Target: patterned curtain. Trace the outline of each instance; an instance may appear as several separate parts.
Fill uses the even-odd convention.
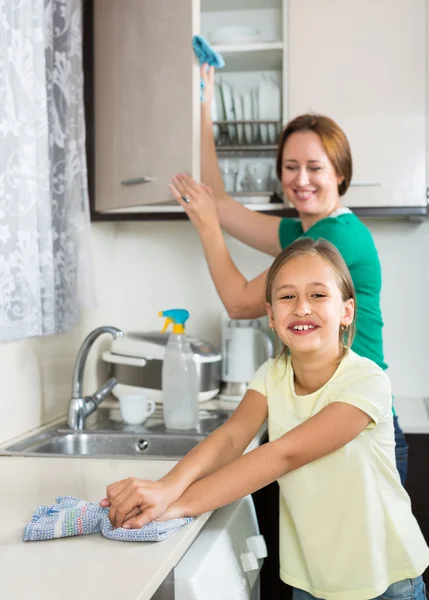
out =
[[[69,330],[77,321],[82,307],[94,305],[94,296],[90,247],[90,226],[87,187],[83,93],[81,0],[0,0],[0,341],[58,333]]]

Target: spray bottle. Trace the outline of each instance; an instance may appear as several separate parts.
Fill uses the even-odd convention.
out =
[[[167,428],[185,430],[196,429],[198,420],[198,379],[196,366],[192,350],[185,334],[185,323],[189,316],[189,311],[182,309],[172,309],[158,313],[166,319],[162,332],[165,332],[171,323],[173,328],[167,343],[162,370],[162,385],[164,420]]]

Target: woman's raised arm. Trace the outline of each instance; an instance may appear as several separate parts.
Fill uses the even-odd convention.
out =
[[[198,183],[189,176],[179,176],[174,179],[170,188],[178,203],[183,207],[199,234],[210,273],[218,293],[230,317],[240,319],[256,318],[266,314],[265,293],[265,272],[249,282],[238,269],[232,259],[226,244],[219,222],[217,206],[210,188]]]
[[[280,218],[262,214],[248,209],[228,195],[225,191],[218,162],[213,131],[213,125],[210,108],[214,92],[214,68],[204,64],[201,69],[201,74],[204,84],[203,99],[201,109],[201,181],[212,189],[218,210],[219,219],[222,229],[245,244],[272,256],[276,256],[281,249],[278,237]]]

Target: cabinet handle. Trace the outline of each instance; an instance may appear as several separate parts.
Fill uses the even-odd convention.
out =
[[[143,177],[139,177],[123,180],[121,181],[121,185],[129,186],[152,182],[157,180],[157,177],[145,176],[141,176]]]

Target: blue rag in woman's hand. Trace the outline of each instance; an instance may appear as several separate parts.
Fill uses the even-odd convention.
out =
[[[221,54],[215,51],[204,37],[198,35],[194,35],[192,41],[193,49],[199,61],[200,66],[207,62],[209,66],[213,66],[216,68],[222,68],[225,66],[225,62]]]
[[[217,52],[211,47],[209,43],[203,36],[195,35],[192,40],[193,49],[199,61],[200,66],[206,63],[210,66],[214,66],[216,68],[222,68],[225,66],[225,62],[221,54]],[[202,90],[204,89],[204,83],[201,78],[200,85],[201,91],[200,98],[202,102],[203,96]]]

